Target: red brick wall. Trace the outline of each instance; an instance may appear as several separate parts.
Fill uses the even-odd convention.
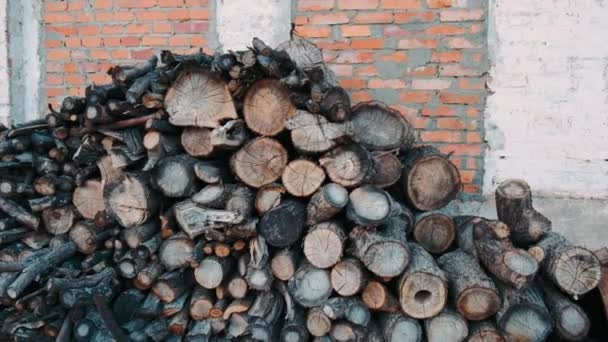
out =
[[[111,81],[106,72],[111,65],[122,63],[132,64],[134,60],[145,59],[165,48],[185,52],[203,47],[207,49],[208,40],[206,34],[209,30],[210,24],[209,0],[71,0],[67,1],[45,0],[45,17],[47,72],[47,95],[50,103],[57,104],[67,95],[83,95],[84,86],[92,83],[103,84]]]
[[[465,191],[471,193],[479,193],[483,175],[482,136],[483,124],[481,115],[487,93],[485,86],[487,55],[485,25],[486,10],[482,7],[456,8],[456,0],[298,0],[295,19],[298,33],[314,41],[323,48],[326,60],[339,77],[342,85],[349,89],[355,102],[380,99],[398,109],[419,129],[421,141],[436,144],[444,153],[453,153],[453,159],[460,169]],[[471,0],[467,3],[485,4],[485,1]]]
[[[486,9],[482,7],[456,8],[456,3],[486,4],[485,0],[294,0],[296,32],[314,41],[323,48],[327,61],[338,76],[343,86],[349,90],[355,102],[376,99],[383,101],[398,109],[419,129],[421,141],[433,143],[446,153],[453,153],[453,159],[460,169],[467,193],[479,193],[483,174],[482,138],[483,123],[482,112],[487,92],[485,86],[487,58],[485,27]],[[50,103],[57,103],[66,95],[82,95],[84,86],[93,82],[101,84],[111,81],[105,72],[112,64],[133,63],[133,59],[144,59],[165,48],[176,50],[195,50],[199,47],[207,48],[211,36],[213,20],[209,0],[85,0],[69,1],[45,0],[47,67],[47,90]]]

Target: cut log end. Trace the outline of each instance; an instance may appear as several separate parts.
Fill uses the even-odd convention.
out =
[[[285,127],[286,120],[295,115],[296,109],[289,99],[289,93],[287,89],[279,80],[273,79],[264,79],[254,84],[248,91],[243,104],[243,113],[248,127],[253,131],[261,135],[269,136],[273,136],[281,132]]]
[[[422,319],[437,315],[445,306],[447,298],[447,286],[444,280],[434,275],[420,272],[406,278],[400,288],[400,301],[403,311],[407,314],[415,318]]]
[[[299,197],[307,197],[312,195],[321,185],[325,179],[325,173],[321,167],[311,161],[303,159],[291,161],[285,168],[282,175],[282,182],[288,192],[294,196]]]
[[[558,313],[557,321],[555,323],[556,328],[561,336],[570,341],[581,341],[587,336],[590,328],[590,324],[588,316],[585,313],[579,306],[568,306]]]
[[[504,263],[512,272],[526,278],[531,276],[535,274],[538,270],[538,263],[535,258],[525,251],[516,249],[506,252],[503,257]]]
[[[414,229],[414,237],[418,243],[431,253],[442,253],[450,247],[456,235],[456,228],[452,219],[448,216],[441,214],[430,214],[419,220]]]
[[[346,259],[335,265],[330,274],[332,287],[336,292],[342,296],[352,296],[362,291],[365,284],[365,276],[360,263],[353,259]]]
[[[467,289],[460,294],[457,299],[456,306],[459,312],[466,313],[466,317],[467,319],[476,321],[486,319],[497,311],[500,306],[500,299],[496,291],[491,289],[478,287],[479,288],[471,288]]]
[[[500,320],[502,329],[506,332],[513,338],[518,341],[544,341],[551,330],[552,326],[551,318],[549,317],[547,313],[535,308],[534,308],[523,305],[518,308],[512,309],[511,313]]]
[[[500,195],[507,198],[514,199],[525,199],[529,197],[531,192],[529,185],[523,180],[516,179],[512,179],[504,182],[495,190]]]
[[[381,189],[374,186],[362,186],[352,191],[349,196],[350,201],[347,205],[347,216],[357,224],[369,226],[375,225],[379,225],[385,222],[390,215],[393,203],[390,195]]]
[[[468,325],[465,319],[461,315],[449,310],[445,310],[445,311],[425,321],[426,334],[428,342],[464,341],[469,333]]]
[[[342,227],[336,223],[332,222],[326,222],[314,226],[304,239],[303,248],[304,254],[309,262],[316,267],[321,268],[328,268],[336,264],[342,258],[343,243],[346,238]]]
[[[571,247],[559,255],[553,266],[554,272],[552,276],[557,285],[564,291],[572,295],[576,296],[584,294],[597,287],[601,278],[601,267],[597,258],[593,253],[586,249],[581,247]]]
[[[257,138],[248,143],[232,156],[231,161],[231,167],[237,177],[246,184],[255,188],[259,188],[275,181],[281,177],[288,161],[288,154],[284,147],[277,141],[269,138]]]
[[[401,243],[393,241],[384,241],[373,244],[369,247],[366,252],[363,260],[366,267],[371,270],[376,274],[383,277],[394,277],[401,273],[405,267],[403,266],[409,264],[409,253],[406,247]]]

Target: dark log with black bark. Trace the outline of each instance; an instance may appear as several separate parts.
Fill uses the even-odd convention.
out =
[[[1,211],[10,216],[15,218],[19,222],[25,226],[34,230],[38,229],[40,223],[40,219],[32,214],[28,211],[13,201],[5,198],[0,197],[0,211]]]
[[[419,211],[429,211],[438,209],[444,206],[453,199],[460,190],[461,184],[460,175],[456,167],[448,158],[444,156],[435,148],[427,145],[417,146],[405,151],[405,156],[403,160],[402,190],[409,204]]]
[[[536,246],[542,249],[545,257],[541,263],[541,271],[548,277],[563,291],[575,298],[588,292],[597,287],[600,281],[601,275],[601,265],[598,258],[590,251],[583,247],[575,246],[570,243],[560,234],[553,232],[549,232],[540,240]]]
[[[391,225],[384,228],[380,228],[357,226],[349,233],[349,238],[351,245],[349,251],[361,261],[369,271],[380,277],[395,277],[402,273],[406,268],[410,262],[411,256],[406,240],[406,235],[402,228],[395,225]]]
[[[502,301],[502,305],[496,316],[497,326],[507,333],[509,337],[519,341],[532,341],[537,342],[544,341],[552,329],[552,322],[550,314],[543,300],[542,292],[533,284],[531,284],[519,290],[506,286],[499,286],[501,293]]]
[[[555,333],[562,339],[568,341],[580,341],[585,339],[590,331],[591,325],[589,318],[581,306],[574,303],[552,285],[542,280],[539,284],[544,294],[544,299],[547,307],[553,319],[554,329]]]
[[[326,93],[323,99],[320,103],[320,109],[321,113],[327,117],[332,121],[337,122],[341,122],[345,121],[350,118],[351,104],[350,99],[347,92],[343,88],[339,87],[333,87]]]
[[[445,252],[452,244],[456,235],[456,228],[452,219],[446,215],[438,213],[432,213],[423,216],[417,220],[413,233],[415,240],[429,252],[437,254]]]
[[[154,169],[153,174],[154,184],[162,193],[165,197],[186,197],[192,195],[196,190],[196,175],[195,177],[193,166],[197,161],[193,158],[187,155],[178,155],[176,156],[169,156],[161,160]]]
[[[258,225],[258,231],[266,240],[269,245],[276,247],[287,247],[299,240],[303,232],[306,218],[306,211],[304,205],[297,201],[293,200],[286,200],[279,205],[265,213]]]
[[[488,318],[496,313],[500,306],[500,297],[497,289],[492,279],[486,275],[475,257],[461,250],[457,250],[443,255],[436,261],[445,273],[449,284],[449,293],[456,308],[456,310],[468,320],[477,321]]]
[[[152,288],[152,292],[162,301],[165,303],[169,303],[175,300],[185,292],[190,289],[194,282],[192,277],[192,273],[187,270],[177,270],[175,271],[167,272],[159,278]]]
[[[516,288],[522,288],[529,284],[536,274],[538,269],[538,263],[534,257],[524,250],[518,249],[514,247],[509,239],[510,233],[510,227],[499,221],[482,220],[474,225],[474,241],[476,248],[477,254],[482,265],[486,267],[497,279]]]
[[[539,241],[547,232],[551,230],[551,223],[548,219],[533,208],[531,190],[528,184],[522,180],[511,179],[502,182],[496,190],[495,194],[497,211],[499,220],[507,224],[511,230],[511,238],[514,244],[525,246]]]

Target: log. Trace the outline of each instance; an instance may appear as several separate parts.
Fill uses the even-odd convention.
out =
[[[242,182],[251,187],[258,188],[274,182],[280,178],[287,164],[288,160],[287,150],[277,141],[269,138],[261,137],[252,140],[246,144],[231,157],[230,164],[233,172]]]
[[[303,252],[309,263],[318,268],[329,268],[335,265],[341,259],[346,237],[344,229],[338,222],[332,221],[328,221],[312,226],[303,239]]]
[[[383,337],[386,342],[422,342],[423,339],[422,334],[422,328],[417,320],[411,318],[401,313],[385,313],[378,316],[379,327]]]
[[[70,230],[69,235],[70,239],[76,246],[79,252],[85,254],[92,254],[100,245],[105,240],[115,234],[114,230],[108,230],[104,231],[96,226],[93,221],[82,221],[75,224]]]
[[[362,296],[362,300],[371,310],[383,312],[394,313],[399,311],[399,302],[392,294],[385,285],[377,281],[370,281],[367,285],[363,291]]]
[[[231,225],[242,223],[243,217],[235,211],[212,209],[207,208],[190,200],[186,200],[175,205],[173,209],[176,221],[185,233],[192,239],[212,229],[220,229],[225,228]]]
[[[196,320],[203,320],[209,317],[210,310],[213,306],[214,300],[213,294],[208,289],[198,286],[196,286],[192,292],[189,307],[189,312],[191,319]]]
[[[363,327],[358,326],[346,321],[339,321],[332,325],[332,328],[329,335],[333,340],[337,342],[360,341],[364,341],[366,336],[366,332]]]
[[[355,324],[362,326],[367,326],[372,318],[371,314],[367,306],[360,299],[352,297],[335,297],[328,300],[322,307],[323,311],[330,319],[335,320],[343,319]]]
[[[276,207],[265,213],[258,225],[258,231],[266,240],[269,245],[276,247],[286,247],[292,245],[300,239],[304,229],[306,214],[304,205],[294,200],[286,200]]]
[[[146,241],[151,238],[159,232],[159,225],[156,220],[152,219],[141,225],[128,229],[121,231],[123,239],[129,248],[134,249],[138,247]]]
[[[163,266],[169,271],[190,266],[193,261],[193,255],[195,247],[195,243],[184,234],[182,232],[181,234],[177,234],[163,241],[159,251],[158,256]]]
[[[310,113],[299,109],[294,116],[287,120],[285,126],[290,132],[291,141],[296,149],[302,153],[308,154],[317,153],[324,153],[334,148],[347,136],[346,127],[344,124],[330,122],[324,117],[320,115]]]
[[[332,321],[324,312],[321,307],[314,307],[308,310],[306,321],[306,326],[311,335],[318,337],[324,336],[330,332],[332,325]]]
[[[449,286],[449,293],[455,306],[457,311],[468,320],[475,321],[483,320],[488,318],[496,313],[500,307],[500,297],[497,289],[492,279],[486,275],[475,257],[461,250],[457,250],[443,255],[437,261],[438,265],[442,268],[448,280]]]
[[[308,203],[306,212],[307,212],[306,224],[310,226],[330,219],[339,213],[348,203],[349,199],[347,190],[340,185],[335,183],[328,183],[316,192],[310,199]]]
[[[243,299],[247,296],[248,292],[248,284],[244,277],[237,274],[233,274],[233,276],[228,279],[227,284],[227,290],[231,297],[237,299]]]
[[[252,319],[249,326],[249,329],[251,336],[254,340],[269,341],[276,341],[280,333],[280,329],[277,324],[279,321],[283,312],[284,304],[282,296],[274,291],[263,291],[258,294],[248,312],[248,316]]]
[[[40,223],[40,219],[32,214],[22,207],[13,201],[0,197],[0,211],[4,212],[5,214],[15,218],[19,222],[30,229],[37,230]]]
[[[237,119],[237,115],[232,98],[225,82],[221,80],[218,76],[208,71],[207,70],[189,70],[181,72],[178,77],[166,93],[164,102],[166,110],[169,116],[169,122],[177,126],[193,126],[213,128],[218,127],[221,122],[228,119]]]
[[[304,263],[298,267],[298,268],[292,279],[289,280],[288,286],[290,294],[297,303],[304,307],[309,308],[320,305],[326,301],[330,297],[332,290],[328,271],[316,268],[310,264]]]
[[[470,216],[457,216],[452,218],[456,227],[456,236],[457,244],[458,248],[465,252],[477,257],[477,252],[473,236],[474,230],[475,225],[479,222],[484,219],[480,217]]]
[[[402,116],[400,112],[387,106],[386,104],[380,102],[373,101],[360,103],[352,108],[350,121],[348,122],[350,135],[353,140],[365,147],[371,150],[389,150],[399,148],[407,148],[413,143],[415,138],[414,129],[408,121]]]
[[[96,180],[89,180],[83,185],[77,187],[74,191],[72,198],[72,202],[80,214],[82,216],[86,219],[94,219],[96,214],[101,211],[105,210],[103,191],[103,187],[102,183]]]
[[[375,176],[376,171],[372,155],[365,149],[359,145],[355,144],[350,144],[339,146],[328,152],[319,158],[319,163],[325,170],[327,175],[331,181],[347,188],[351,188],[356,187],[371,180]]]
[[[64,206],[62,207],[52,208],[48,208],[42,211],[42,220],[44,224],[46,231],[51,234],[55,235],[59,235],[67,233],[70,229],[74,223],[75,218],[76,214],[75,210],[73,206]]]
[[[531,191],[529,185],[523,180],[510,179],[501,183],[496,190],[495,195],[498,219],[508,225],[511,230],[511,238],[514,244],[525,246],[539,241],[547,232],[551,230],[551,223],[548,219],[533,208]]]
[[[394,277],[402,273],[406,268],[410,262],[410,252],[406,240],[405,233],[400,227],[394,226],[385,227],[388,229],[380,229],[367,227],[357,226],[349,233],[349,238],[352,245],[349,249],[350,253],[358,258],[365,266],[370,271],[380,277]]]
[[[248,127],[254,132],[260,135],[269,136],[274,136],[281,132],[285,127],[285,122],[290,118],[295,115],[296,109],[290,101],[287,88],[275,79],[263,79],[251,86],[246,95],[243,102],[243,115]]]
[[[260,216],[264,215],[268,211],[274,208],[280,204],[282,196],[286,191],[285,187],[283,185],[276,183],[272,183],[262,187],[257,191],[255,201],[255,206],[256,210]]]
[[[398,281],[398,286],[399,300],[403,311],[410,316],[419,319],[423,319],[435,316],[442,311],[446,304],[447,298],[447,279],[444,273],[437,265],[430,254],[419,245],[414,243],[408,243],[411,260],[409,266],[401,276]]]
[[[250,241],[250,258],[248,268],[245,275],[245,278],[250,287],[255,290],[262,291],[268,291],[274,279],[270,267],[270,253],[265,239],[261,236],[258,236]]]
[[[191,271],[177,270],[175,271],[168,272],[161,276],[159,278],[152,288],[152,292],[164,303],[169,303],[174,301],[184,293],[190,289],[193,284]]]
[[[367,277],[360,261],[353,258],[345,258],[332,268],[330,275],[331,283],[334,290],[337,293],[342,296],[351,296],[360,293],[364,288],[367,282]]]
[[[389,194],[385,191],[377,187],[370,185],[364,185],[352,191],[349,195],[349,201],[346,207],[346,217],[356,224],[367,226],[378,226],[384,223],[393,215],[397,214],[400,208]]]
[[[538,262],[530,254],[523,250],[515,248],[509,239],[510,232],[509,228],[503,223],[499,221],[482,220],[474,225],[474,241],[479,259],[482,265],[486,267],[497,279],[519,289],[524,287],[533,279],[537,272],[538,268]]]
[[[187,155],[178,155],[176,156],[170,156],[162,159],[154,169],[153,174],[154,185],[158,188],[163,195],[167,197],[186,197],[191,195],[197,190],[196,185],[197,177],[195,176],[193,166],[197,161],[193,158]]]
[[[461,186],[460,175],[455,165],[444,156],[434,147],[424,145],[413,147],[405,152],[405,157],[402,161],[403,165],[402,186],[402,190],[408,203],[416,209],[420,211],[429,211],[436,210],[444,206],[455,198]]]
[[[351,103],[347,92],[343,88],[339,87],[332,87],[325,95],[325,96],[320,103],[320,109],[321,113],[334,122],[343,122],[350,118]]]
[[[210,129],[201,127],[188,127],[184,129],[181,135],[181,143],[187,153],[192,156],[197,157],[207,157],[216,154],[216,152],[222,149],[235,149],[242,145],[248,137],[243,121],[239,119],[229,121],[223,125],[214,129]]]
[[[225,277],[227,277],[230,272],[230,268],[231,264],[230,259],[225,259],[214,256],[209,256],[202,261],[195,270],[194,275],[196,282],[203,287],[207,289],[214,289],[220,285]]]
[[[472,322],[469,328],[469,334],[468,341],[473,342],[506,342],[507,340],[501,331],[499,331],[495,324],[489,320],[485,320],[487,321]]]
[[[572,245],[560,234],[553,232],[549,232],[537,244],[544,252],[545,258],[540,264],[542,272],[556,284],[561,290],[574,297],[575,299],[597,287],[601,278],[601,265],[597,256],[587,249],[582,247]]]
[[[531,284],[519,290],[508,287],[499,285],[502,298],[502,305],[496,316],[496,320],[498,327],[507,333],[512,338],[518,341],[545,341],[552,328],[552,324],[551,317],[544,303],[541,292],[534,284]]]
[[[544,294],[544,299],[547,307],[553,319],[554,328],[554,333],[561,339],[568,341],[580,341],[585,339],[590,331],[591,325],[589,318],[581,306],[574,303],[570,300],[551,284],[545,281],[538,283]]]
[[[276,252],[275,252],[271,260],[271,269],[274,276],[278,279],[282,281],[287,281],[292,278],[297,268],[298,264],[298,256],[296,250],[292,248],[286,248]]]
[[[151,288],[160,276],[160,275],[164,273],[164,268],[160,262],[156,261],[153,261],[147,265],[138,272],[135,280],[134,285],[138,288],[143,290]]]
[[[208,184],[216,184],[224,182],[228,183],[231,177],[229,172],[225,166],[213,161],[198,161],[194,166],[194,171],[197,177],[202,181]]]
[[[321,185],[325,179],[325,171],[314,162],[304,159],[297,159],[290,162],[285,168],[281,177],[285,189],[292,195],[298,197],[310,197]]]
[[[394,151],[373,151],[372,153],[373,162],[376,169],[376,175],[370,182],[371,184],[381,188],[388,188],[396,184],[401,178],[403,167],[399,159]]]
[[[430,342],[460,342],[465,340],[469,333],[467,321],[461,315],[454,311],[449,309],[445,309],[440,313],[433,317],[426,319],[424,323],[427,339]]]
[[[159,203],[157,196],[151,189],[146,179],[141,175],[126,173],[115,182],[104,185],[103,193],[106,209],[118,222],[122,226],[126,228],[131,228],[142,224],[157,211]]]
[[[424,216],[418,220],[414,228],[414,239],[429,252],[432,253],[439,254],[445,252],[452,244],[456,235],[456,228],[452,219],[446,215],[438,213],[431,213]]]

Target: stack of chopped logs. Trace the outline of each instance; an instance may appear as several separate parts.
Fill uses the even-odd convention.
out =
[[[599,260],[585,248],[573,246],[558,234],[550,232],[551,223],[532,207],[530,189],[524,181],[511,180],[501,184],[496,193],[499,221],[475,217],[453,217],[437,212],[456,196],[461,186],[457,168],[434,147],[415,145],[415,130],[398,112],[377,101],[351,106],[349,97],[323,63],[322,52],[310,42],[296,37],[273,50],[257,38],[248,50],[221,54],[178,55],[167,51],[141,67],[119,66],[109,69],[113,84],[89,86],[84,97],[68,97],[44,119],[2,131],[0,145],[0,317],[2,332],[14,340],[101,341],[423,341],[505,341],[542,341],[551,335],[568,340],[583,340],[589,329],[589,318],[573,300],[595,288],[600,278]]]

